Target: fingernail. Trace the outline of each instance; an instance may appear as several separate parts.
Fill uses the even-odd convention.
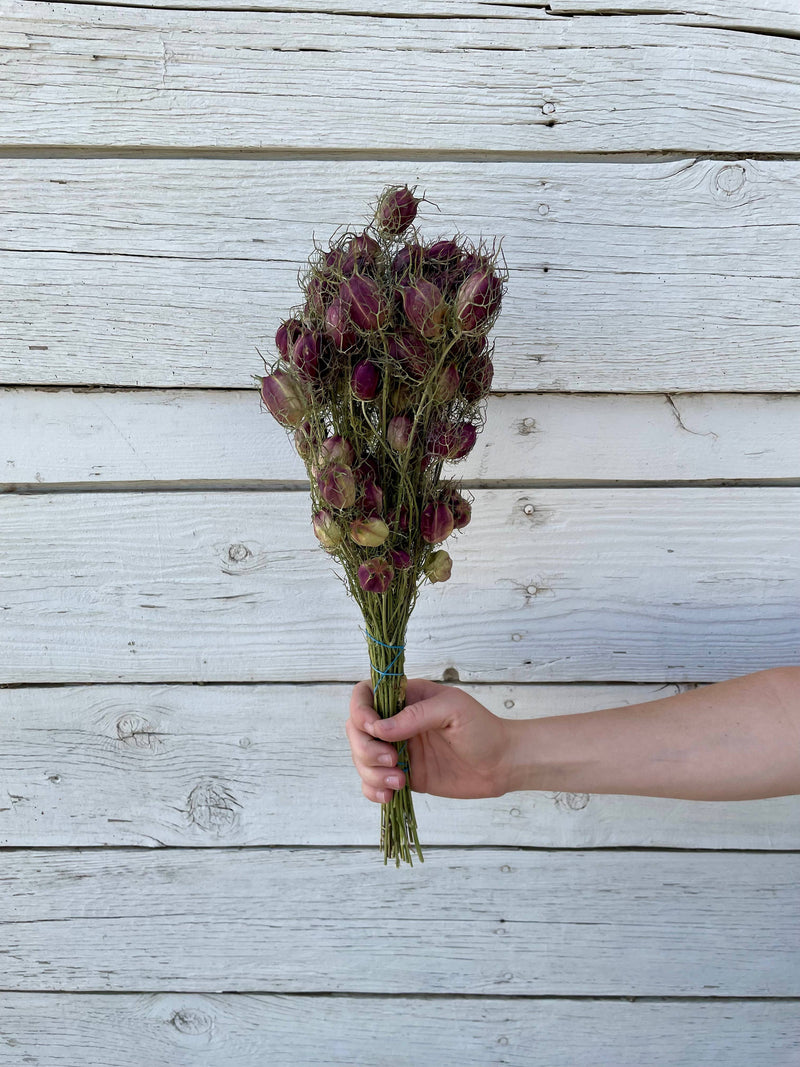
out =
[[[385,784],[391,788],[396,789],[400,787],[401,781],[399,777],[395,775],[391,775],[393,776],[388,776],[385,780]]]
[[[388,753],[385,753],[378,756],[378,763],[382,765],[389,766],[393,766],[395,761],[392,755]]]
[[[387,803],[391,795],[389,791],[380,790],[375,793],[380,803]]]

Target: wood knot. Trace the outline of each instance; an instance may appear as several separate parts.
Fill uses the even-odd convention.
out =
[[[136,713],[130,713],[120,717],[116,723],[116,731],[118,739],[131,747],[154,750],[161,744],[160,735],[149,721]]]
[[[443,682],[459,682],[460,678],[458,670],[454,667],[447,667],[443,673]]]
[[[240,543],[236,543],[229,546],[228,553],[228,559],[232,562],[241,562],[248,558],[252,554],[246,545]]]
[[[584,809],[590,801],[591,795],[583,793],[557,792],[551,796],[556,806],[560,810],[578,811]]]
[[[731,197],[740,191],[745,184],[747,177],[744,167],[738,164],[729,164],[720,168],[717,172],[714,179],[714,185],[716,189],[726,197]]]
[[[525,417],[517,422],[517,431],[519,435],[527,436],[537,432],[537,427],[535,419],[529,417]]]
[[[189,822],[206,831],[220,835],[232,831],[239,823],[239,810],[241,806],[229,789],[224,785],[211,779],[207,779],[198,783],[191,791],[187,800],[187,813]]]
[[[211,1016],[197,1009],[187,1008],[175,1012],[170,1021],[181,1034],[198,1035],[210,1032],[213,1028],[213,1020]]]

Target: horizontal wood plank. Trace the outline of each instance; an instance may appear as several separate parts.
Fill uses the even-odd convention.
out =
[[[492,395],[487,402],[486,424],[473,451],[464,461],[447,465],[447,473],[472,484],[502,483],[523,485],[625,481],[800,480],[800,448],[794,443],[800,418],[800,395],[764,394],[598,395],[541,393]],[[307,484],[307,471],[285,431],[261,406],[258,390],[81,390],[11,387],[0,390],[0,488],[141,486],[201,487],[229,483],[242,487],[265,488]]]
[[[7,146],[114,146],[445,151],[495,150],[540,152],[641,150],[775,152],[796,151],[800,94],[798,41],[635,17],[403,19],[315,13],[255,12],[63,5],[5,0],[3,40],[7,55],[1,143]]]
[[[455,668],[463,681],[710,681],[797,661],[798,635],[800,489],[788,487],[476,490],[472,523],[445,543],[454,558],[453,578],[422,590],[408,633],[407,673],[435,677]],[[311,531],[309,495],[295,492],[9,494],[1,498],[5,541],[0,589],[6,646],[0,670],[1,682],[232,681],[350,680],[364,675],[365,653],[360,614]]]
[[[48,994],[0,993],[0,1021],[5,1039],[0,1046],[1,1067],[37,1061],[55,1067],[81,1062],[87,1048],[106,1067],[229,1067],[353,1067],[385,1067],[389,1054],[394,1067],[488,1067],[597,1067],[599,1063],[623,1067],[751,1067],[755,1063],[791,1067],[800,1054],[796,1000],[634,1000],[372,997],[210,994]]]
[[[0,768],[5,797],[0,803],[0,847],[138,846],[355,845],[372,847],[379,838],[380,808],[363,798],[344,730],[351,690],[350,685],[92,686],[0,689],[0,720],[4,723]],[[633,846],[720,849],[800,849],[800,797],[726,803],[530,791],[481,800],[451,800],[416,793],[414,801],[423,845],[488,845],[579,848]],[[586,712],[667,698],[688,685],[581,685],[467,686],[461,687],[500,717],[521,719]]]
[[[246,387],[274,356],[273,330],[300,300],[296,274],[313,248],[312,238],[325,242],[339,226],[363,227],[378,192],[389,182],[407,181],[431,197],[419,221],[428,238],[449,233],[503,237],[510,282],[496,332],[495,390],[664,391],[800,391],[797,229],[800,224],[800,162],[740,160],[639,163],[339,162],[255,160],[10,159],[5,164],[7,199],[0,267],[0,381],[7,383]]]
[[[370,12],[374,15],[431,15],[488,18],[519,18],[523,7],[525,19],[529,21],[580,15],[636,15],[648,19],[658,15],[660,22],[679,22],[730,28],[782,33],[800,30],[800,15],[794,0],[668,0],[533,0],[525,0],[512,6],[496,0],[406,0],[401,4],[396,0],[370,0]],[[315,12],[323,6],[319,0],[215,0],[214,8],[255,11]],[[324,9],[330,12],[350,13],[353,8],[352,0],[325,0]],[[141,7],[166,8],[174,6],[174,0],[137,0]],[[181,0],[181,8],[208,8],[208,0]],[[95,0],[72,0],[73,3],[93,4]]]
[[[797,911],[798,855],[687,852],[450,850],[429,852],[424,864],[408,868],[385,867],[376,850],[100,850],[7,852],[4,856],[1,892],[5,983],[14,990],[266,992],[332,992],[577,995],[797,996],[800,992],[796,953],[800,924]]]

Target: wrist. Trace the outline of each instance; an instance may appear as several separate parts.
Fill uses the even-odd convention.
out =
[[[551,788],[550,779],[557,777],[557,773],[547,758],[546,733],[542,728],[543,720],[532,719],[524,720],[504,719],[506,734],[506,751],[502,775],[503,793],[530,790],[546,790]]]

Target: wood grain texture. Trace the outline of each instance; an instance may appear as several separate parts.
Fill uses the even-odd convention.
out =
[[[3,42],[7,51],[1,144],[12,147],[23,145],[115,146],[436,151],[680,151],[795,152],[800,94],[799,41],[640,18],[406,19],[275,12],[205,11],[67,6],[5,0]]]
[[[432,15],[486,18],[520,18],[523,8],[525,20],[557,19],[566,15],[635,15],[648,19],[658,16],[660,22],[685,24],[690,16],[693,24],[777,33],[800,31],[800,17],[795,0],[692,0],[541,0],[522,0],[512,6],[497,0],[406,0],[401,4],[396,0],[370,0],[369,8],[372,14]],[[315,12],[324,7],[325,11],[347,13],[353,10],[352,0],[306,0],[215,0],[214,8],[258,11]],[[174,6],[174,0],[137,0],[141,7],[164,8]],[[208,8],[209,0],[181,0],[181,8]],[[92,4],[94,0],[71,0],[75,3]]]
[[[446,543],[455,561],[451,581],[423,589],[408,631],[407,673],[436,678],[455,667],[464,681],[710,681],[797,661],[798,633],[800,488],[698,488],[476,490],[472,524]],[[311,531],[309,498],[305,492],[185,492],[167,493],[99,493],[7,495],[1,500],[5,541],[0,589],[6,644],[0,675],[4,683],[47,681],[305,681],[353,679],[364,675],[365,653],[360,614]],[[320,634],[336,634],[336,652],[321,650]]]
[[[751,1067],[755,1063],[793,1067],[800,1052],[797,1024],[798,1003],[792,1000],[680,1001],[547,999],[370,997],[161,993],[136,995],[1,993],[0,1022],[5,1040],[0,1046],[1,1067],[38,1062],[54,1067],[73,1067],[89,1049],[107,1067],[232,1067],[353,1067],[385,1067],[389,1056],[393,1067],[590,1067],[611,1063],[619,1067]]]
[[[601,395],[540,393],[492,395],[487,402],[487,422],[472,453],[462,462],[447,465],[446,472],[470,485],[497,483],[524,485],[623,481],[800,480],[800,446],[796,442],[800,413],[800,395],[762,394]],[[186,389],[171,391],[41,389],[0,387],[0,488],[110,486],[149,487],[156,485],[201,488],[206,485],[270,488],[307,485],[307,470],[286,433],[261,405],[257,389],[224,392]]]
[[[679,21],[684,24],[717,26],[749,32],[788,34],[800,32],[800,11],[795,0],[708,0],[553,0],[545,5],[551,15],[585,15],[611,13],[615,15],[633,14],[647,17],[648,13],[658,15],[668,21]],[[231,4],[239,0],[230,0]]]
[[[525,162],[472,163],[285,160],[13,159],[5,161],[6,193],[0,266],[0,382],[11,383],[247,387],[274,357],[273,330],[301,299],[296,276],[317,241],[325,241],[342,225],[359,228],[369,219],[370,205],[385,184],[407,180],[437,203],[425,205],[419,226],[428,237],[461,232],[474,238],[502,236],[510,280],[496,334],[495,390],[626,391],[799,391],[800,162],[737,159],[634,163]]]
[[[109,685],[0,689],[0,718],[3,728],[0,774],[5,794],[0,804],[0,847],[133,845],[140,846],[347,845],[374,846],[379,828],[379,808],[363,798],[344,730],[351,690],[350,685],[249,686]],[[632,846],[689,848],[800,849],[800,796],[748,802],[720,803],[563,793],[521,792],[478,801],[457,801],[419,794],[414,799],[423,845],[512,846],[582,848]],[[580,713],[659,700],[689,687],[674,685],[464,686],[460,687],[504,719]]]
[[[5,981],[15,990],[267,992],[334,992],[575,995],[798,996],[796,946],[800,928],[796,905],[800,855],[787,853],[758,855],[696,852],[429,850],[425,864],[399,870],[383,865],[378,850],[150,850],[27,851],[5,853],[1,889]]]

